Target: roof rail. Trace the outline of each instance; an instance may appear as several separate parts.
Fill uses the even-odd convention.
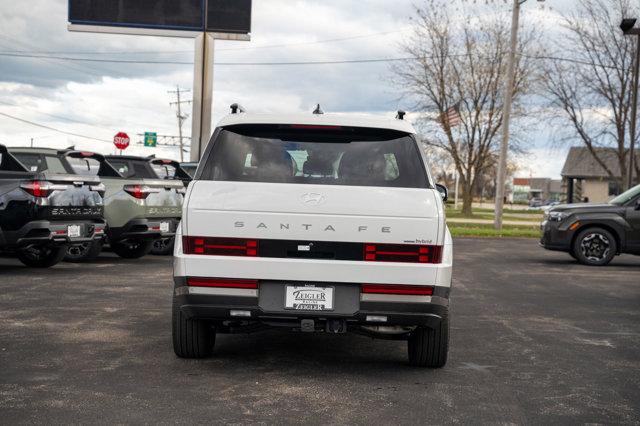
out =
[[[246,112],[244,108],[240,105],[237,103],[235,103],[230,105],[231,113],[232,114],[244,113]]]
[[[396,119],[403,120],[406,114],[406,112],[402,110],[398,110],[397,112]]]
[[[314,111],[313,110],[313,114],[319,115],[324,114],[324,112],[321,108],[320,104],[317,104],[317,105]]]

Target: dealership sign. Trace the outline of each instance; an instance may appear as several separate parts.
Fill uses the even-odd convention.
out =
[[[69,9],[68,20],[71,25],[81,25],[123,27],[147,29],[226,33],[247,34],[251,33],[251,0],[108,0],[69,0]]]

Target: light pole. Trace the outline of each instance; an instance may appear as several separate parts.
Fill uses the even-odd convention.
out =
[[[636,133],[637,111],[638,85],[640,66],[640,28],[635,28],[636,19],[623,19],[620,27],[625,35],[633,35],[637,36],[636,43],[636,48],[634,65],[632,89],[632,105],[630,131],[629,167],[628,175],[627,190],[633,186],[633,180],[635,153],[634,153]]]

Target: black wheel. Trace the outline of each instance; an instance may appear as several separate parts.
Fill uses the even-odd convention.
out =
[[[449,328],[448,317],[445,313],[445,317],[441,320],[440,324],[433,329],[426,327],[419,327],[411,333],[408,342],[408,352],[410,365],[419,367],[440,368],[446,364],[448,355],[449,333]]]
[[[170,237],[166,238],[162,238],[158,239],[153,242],[153,246],[150,253],[154,255],[169,255],[173,253],[174,243],[175,240],[174,237]]]
[[[573,252],[573,248],[571,248],[568,253],[573,259],[577,260],[577,257],[574,251]]]
[[[575,239],[573,247],[573,252],[577,260],[583,264],[593,266],[603,266],[608,264],[617,253],[617,243],[615,237],[607,230],[600,228],[588,228],[579,232]]]
[[[65,261],[70,262],[79,262],[91,260],[95,259],[101,253],[103,244],[102,241],[91,241],[93,242],[88,242],[69,246],[65,257]]]
[[[31,246],[18,250],[17,255],[18,259],[26,266],[40,268],[48,268],[62,261],[67,251],[67,246],[61,246],[48,244],[46,245]]]
[[[111,247],[112,251],[122,258],[133,259],[142,257],[148,254],[151,249],[153,244],[153,240],[126,240],[119,242],[111,243]]]
[[[212,354],[215,341],[215,332],[212,326],[208,322],[201,320],[187,318],[180,310],[174,300],[172,308],[172,330],[173,348],[176,355],[182,358],[205,358]]]

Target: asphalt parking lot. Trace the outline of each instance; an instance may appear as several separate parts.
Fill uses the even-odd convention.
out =
[[[452,331],[449,364],[442,370],[415,369],[407,366],[405,342],[372,340],[362,336],[289,333],[277,331],[218,337],[215,358],[198,361],[177,359],[170,342],[171,258],[150,256],[138,261],[122,260],[107,252],[92,264],[61,264],[49,270],[27,269],[14,260],[0,259],[0,423],[241,423],[377,424],[510,423],[549,424],[600,423],[640,424],[640,257],[621,256],[605,269],[580,266],[566,254],[543,251],[534,240],[457,239],[455,243],[454,290],[452,296]]]

